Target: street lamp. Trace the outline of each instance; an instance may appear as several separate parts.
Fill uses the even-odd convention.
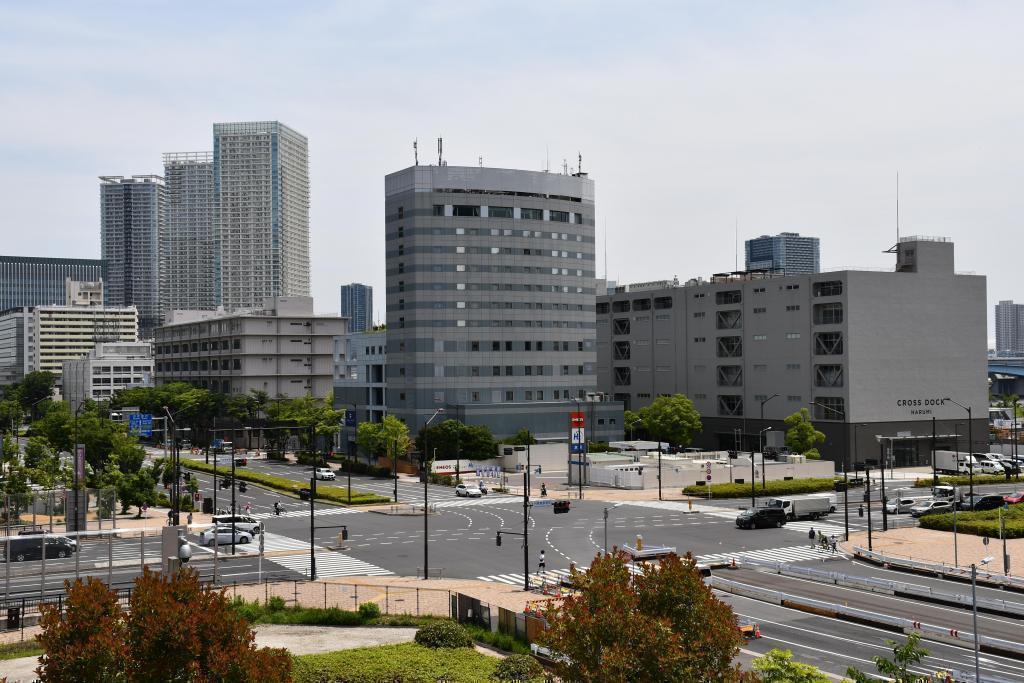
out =
[[[848,468],[847,461],[849,457],[849,443],[844,439],[843,479],[844,483],[844,541],[849,542],[849,517],[848,494]],[[811,405],[817,406],[826,410],[830,411],[838,416],[840,421],[845,422],[846,417],[845,412],[815,401],[811,401]],[[870,507],[869,505],[868,514],[870,519]],[[883,499],[883,516],[884,514],[884,501]]]
[[[427,580],[429,576],[429,549],[428,526],[428,498],[429,470],[428,455],[429,451],[427,447],[429,426],[434,419],[440,414],[445,414],[445,408],[438,408],[430,418],[426,422],[424,426],[423,437],[423,451],[422,456],[423,472],[424,494],[424,508],[423,512],[424,530],[424,580]]]
[[[976,585],[977,565],[972,562],[971,567],[972,604],[973,620],[974,642],[974,666],[975,668],[974,681],[981,681],[980,674],[979,640],[977,616]],[[981,559],[981,564],[985,565],[992,561],[993,557],[989,556]]]
[[[167,406],[162,407],[171,423],[172,429],[171,453],[173,472],[172,495],[172,522],[175,526],[179,524],[180,514],[180,474],[178,461],[177,434],[177,426],[172,414]]]
[[[776,393],[760,401],[760,418],[763,422],[764,418],[764,407],[766,403],[780,395]]]
[[[759,447],[762,457],[762,488],[765,489],[765,462],[763,440],[765,432],[772,430],[771,426],[763,428],[759,432]],[[755,475],[753,454],[751,454],[751,489],[752,507],[756,507],[755,500]]]
[[[608,555],[608,522],[609,510],[616,508],[622,505],[622,503],[617,503],[612,506],[603,508],[604,534],[604,540],[603,553]]]
[[[80,402],[75,411],[74,416],[74,430],[73,459],[74,475],[73,479],[74,491],[74,531],[81,531],[79,509],[81,501],[80,488],[80,468],[84,474],[84,462],[80,466],[79,461],[81,457],[84,460],[84,452],[80,452],[78,440],[78,418],[81,411],[85,406],[85,402]]]
[[[948,401],[966,410],[968,415],[968,449],[969,481],[969,495],[973,505],[973,464],[974,460],[973,453],[972,409],[970,405],[964,405],[946,396],[943,401]]]

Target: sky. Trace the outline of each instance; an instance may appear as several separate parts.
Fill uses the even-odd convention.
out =
[[[702,276],[735,268],[737,240],[788,230],[821,237],[822,268],[890,267],[896,235],[896,178],[899,173],[900,235],[947,236],[956,242],[956,269],[988,275],[989,332],[995,302],[1024,297],[1017,270],[1024,202],[1024,90],[1019,83],[1024,64],[1024,4],[1009,2],[530,2],[162,2],[154,0],[35,3],[0,0],[0,144],[1,254],[98,258],[100,241],[98,176],[162,173],[162,153],[210,150],[214,121],[280,120],[308,137],[310,153],[312,287],[318,313],[337,312],[339,284],[360,281],[375,286],[375,318],[384,318],[383,177],[413,163],[413,140],[418,138],[423,163],[436,158],[436,137],[443,137],[447,163],[559,171],[581,163],[595,183],[599,275],[603,275],[607,240],[607,276],[621,283]]]

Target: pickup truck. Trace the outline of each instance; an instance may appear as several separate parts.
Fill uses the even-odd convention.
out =
[[[780,508],[785,511],[787,520],[792,521],[800,518],[817,519],[830,513],[832,505],[828,496],[812,496],[795,496],[772,498],[767,501],[766,506]]]

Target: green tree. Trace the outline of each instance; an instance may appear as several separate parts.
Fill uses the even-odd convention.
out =
[[[802,408],[797,412],[787,417],[783,420],[787,426],[785,441],[787,446],[791,452],[804,455],[810,459],[819,459],[820,455],[815,446],[823,442],[826,437],[824,433],[815,429],[811,421],[810,414],[807,408]]]
[[[16,441],[10,434],[4,434],[0,451],[2,451],[2,459],[4,464],[16,463],[18,461],[19,451]]]
[[[882,676],[897,683],[921,683],[932,680],[931,676],[924,677],[909,670],[913,666],[919,665],[923,658],[929,655],[929,651],[920,646],[920,633],[911,633],[904,644],[900,645],[897,641],[887,640],[887,644],[893,648],[894,657],[892,660],[879,656],[873,657],[876,668]],[[866,674],[850,666],[845,674],[856,683],[870,683],[877,680],[877,677]],[[943,676],[937,680],[944,680]]]
[[[45,438],[38,436],[34,436],[29,438],[24,447],[24,463],[29,472],[32,481],[46,488],[53,488],[65,480],[64,473],[59,456],[49,445]]]
[[[407,425],[392,415],[387,415],[380,423],[360,423],[357,429],[357,445],[366,452],[376,456],[388,455],[396,453],[401,457],[408,452],[412,444],[410,439]]]
[[[464,460],[494,458],[496,454],[496,442],[487,426],[467,425],[455,419],[448,419],[440,423],[421,429],[415,440],[416,447],[421,453],[424,448],[424,435],[432,456],[436,448],[437,459],[455,459],[457,454]]]
[[[24,416],[24,412],[20,404],[17,400],[8,399],[0,400],[0,431],[10,430],[17,432],[20,428]]]
[[[536,439],[529,429],[524,427],[519,429],[513,436],[502,439],[501,443],[511,445],[533,445],[537,443]]]
[[[18,398],[24,411],[36,414],[40,412],[39,403],[52,396],[57,377],[53,373],[46,371],[35,371],[27,374],[23,380],[19,383],[17,392]]]
[[[816,667],[793,660],[791,650],[772,649],[764,655],[754,659],[752,666],[760,678],[761,683],[830,683],[831,679]]]
[[[703,430],[700,415],[693,403],[688,397],[682,394],[677,394],[672,396],[660,396],[647,406],[641,408],[638,414],[642,421],[643,429],[650,438],[684,448],[689,445],[694,434]]]
[[[155,505],[157,496],[155,489],[156,483],[156,472],[150,468],[144,468],[135,473],[122,477],[116,486],[117,496],[122,508],[122,514],[126,514],[131,506],[135,506],[139,508],[136,518],[141,517],[141,508],[144,504]]]
[[[629,410],[625,410],[624,415],[623,424],[630,440],[637,438],[642,438],[644,434],[643,418],[639,413]]]
[[[669,556],[657,566],[644,565],[639,575],[632,576],[629,570],[629,558],[622,552],[597,557],[586,572],[574,572],[573,579],[578,592],[547,608],[548,627],[540,636],[541,642],[565,658],[556,664],[556,672],[563,680],[605,682],[643,681],[653,683],[685,681],[740,681],[743,677],[733,660],[742,641],[731,608],[716,598],[704,583],[691,557]]]

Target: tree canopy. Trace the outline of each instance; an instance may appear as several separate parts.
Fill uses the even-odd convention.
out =
[[[494,458],[496,454],[496,442],[487,426],[467,425],[455,419],[448,419],[440,423],[422,428],[416,438],[415,443],[417,450],[423,453],[425,436],[427,446],[430,450],[429,457],[433,460],[435,448],[438,460],[455,459],[457,455],[465,460]]]
[[[367,453],[375,456],[388,455],[396,453],[400,456],[405,455],[412,445],[407,425],[397,418],[388,414],[380,423],[360,422],[357,428],[357,445]]]
[[[760,679],[760,683],[830,683],[831,679],[816,667],[793,660],[792,653],[788,650],[772,649],[764,655],[755,658],[751,664]]]
[[[687,447],[692,440],[693,435],[702,431],[703,427],[699,413],[690,399],[681,393],[671,396],[660,396],[651,403],[638,411],[643,429],[649,437],[658,441],[664,441],[679,447]]]
[[[824,441],[826,437],[824,433],[814,428],[808,408],[802,408],[797,412],[787,417],[783,420],[787,426],[785,441],[787,446],[791,452],[804,455],[811,459],[819,459],[820,455],[816,446]]]
[[[537,443],[536,439],[529,429],[524,427],[519,429],[514,435],[501,440],[501,443],[511,445],[533,445]]]

